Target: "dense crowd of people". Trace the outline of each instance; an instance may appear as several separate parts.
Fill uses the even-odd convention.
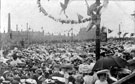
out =
[[[97,64],[95,52],[95,43],[93,42],[77,42],[71,43],[73,42],[63,43],[54,43],[34,44],[30,45],[26,48],[22,48],[22,49],[15,48],[12,50],[1,50],[0,63],[0,84],[111,84],[126,76],[131,74],[135,72],[135,46],[134,42],[128,41],[120,41],[122,42],[116,41],[109,41],[111,42],[103,43],[101,44],[101,48],[100,59],[106,60],[102,58],[110,59],[112,57],[119,58],[115,60],[117,62],[113,67],[113,65],[108,67],[96,68],[95,67]],[[127,63],[122,66],[119,65],[117,61],[119,61],[118,59],[119,59]],[[106,66],[101,63],[100,66]],[[117,64],[120,66],[115,66]]]

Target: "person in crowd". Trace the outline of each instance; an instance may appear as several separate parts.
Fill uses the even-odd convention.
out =
[[[97,72],[98,80],[96,80],[95,84],[109,84],[107,80],[107,76],[108,70],[102,70]]]
[[[93,73],[91,72],[87,73],[89,72],[82,74],[84,75],[83,80],[84,78],[84,83],[87,84],[94,84],[95,81],[94,80]]]
[[[132,58],[133,57],[134,60],[135,58],[135,50],[132,50],[131,53]]]

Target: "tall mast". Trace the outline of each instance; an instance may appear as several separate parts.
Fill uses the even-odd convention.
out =
[[[11,20],[10,13],[8,13],[8,33],[12,32],[11,31]]]

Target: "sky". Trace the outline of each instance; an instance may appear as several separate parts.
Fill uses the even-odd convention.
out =
[[[28,23],[30,27],[31,28],[35,31],[42,31],[41,28],[42,26],[46,34],[48,32],[56,34],[58,33],[67,34],[67,33],[63,31],[71,30],[69,29],[73,28],[75,34],[77,34],[82,27],[87,27],[88,23],[88,22],[80,24],[73,24],[75,25],[67,24],[62,24],[58,22],[56,22],[40,13],[39,10],[37,2],[37,0],[1,0],[1,32],[5,31],[3,30],[7,31],[8,17],[8,13],[12,14],[11,15],[11,28],[12,30],[16,30],[16,25],[18,25],[18,30],[21,30],[21,28],[24,32],[26,29],[26,23]],[[103,25],[110,29],[114,30],[113,31],[109,36],[118,36],[117,34],[119,30],[119,23],[121,26],[121,30],[123,33],[121,34],[124,34],[126,32],[133,33],[135,30],[135,26],[133,17],[131,15],[135,10],[135,1],[123,1],[125,0],[118,1],[114,0],[110,0],[108,6],[101,16],[101,26],[103,26]],[[85,0],[74,0],[70,2],[66,11],[67,14],[69,18],[67,18],[63,15],[65,14],[59,14],[61,9],[60,4],[60,2],[63,2],[63,0],[49,0],[51,1],[45,0],[41,0],[42,7],[43,6],[46,10],[47,12],[56,18],[67,19],[73,20],[77,20],[77,13],[81,14],[84,18],[87,18],[87,8],[85,2]],[[95,2],[93,1],[95,0],[88,0],[89,5],[90,5]],[[101,0],[101,4],[103,1],[104,0]],[[131,34],[127,35],[128,36]]]

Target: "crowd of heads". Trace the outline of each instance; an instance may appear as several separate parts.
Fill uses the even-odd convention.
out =
[[[94,77],[93,83],[94,82],[98,79],[104,80],[109,77],[108,76],[107,74],[92,70],[89,72],[84,73],[79,71],[79,65],[83,64],[90,65],[93,63],[96,63],[95,47],[95,43],[93,42],[77,42],[75,43],[54,43],[34,44],[30,45],[26,48],[22,48],[22,49],[15,48],[12,50],[5,50],[1,53],[5,53],[3,55],[3,59],[0,63],[0,67],[1,69],[0,73],[1,77],[0,79],[0,83],[5,84],[20,84],[18,83],[26,84],[45,84],[49,83],[54,84],[62,84],[67,83],[67,79],[69,84],[70,81],[74,84],[83,84],[84,80],[85,82],[84,77],[88,75]],[[113,56],[117,56],[127,61],[135,59],[135,50],[131,49],[134,44],[131,42],[120,42],[112,41],[114,42],[110,42],[101,44],[101,54],[100,58],[105,57]],[[132,66],[127,68],[129,68],[122,76],[121,73],[118,77],[118,70],[121,71],[123,70],[116,67],[111,68],[109,72],[114,78],[119,79],[127,75],[128,75],[134,71],[134,67],[131,65]],[[60,80],[59,82],[57,78],[51,78],[55,76],[63,78],[65,78]],[[95,72],[97,72],[97,76],[94,76]],[[124,71],[126,67],[125,66]]]

